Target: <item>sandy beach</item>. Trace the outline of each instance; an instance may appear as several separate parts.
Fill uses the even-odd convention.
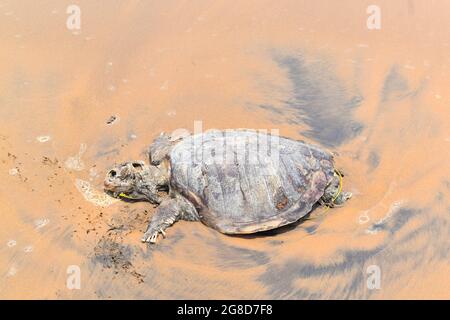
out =
[[[81,14],[81,27],[71,30],[67,25],[69,3],[61,1],[0,0],[0,295],[2,299],[450,299],[449,230],[450,200],[450,26],[448,2],[433,0],[376,1],[381,10],[381,29],[369,30],[366,25],[368,1],[304,1],[292,0],[136,1],[77,1]],[[192,131],[197,120],[205,130],[236,128],[278,130],[280,135],[313,143],[336,154],[336,164],[345,174],[345,186],[354,196],[345,206],[326,211],[318,207],[306,221],[257,236],[226,236],[199,223],[181,221],[167,230],[167,237],[150,246],[139,241],[155,209],[150,203],[128,203],[108,197],[103,191],[104,174],[116,163],[129,160],[147,160],[147,147],[159,133],[184,128]],[[366,285],[371,265],[381,270],[380,287],[374,289]],[[80,289],[67,288],[70,266],[80,268]]]

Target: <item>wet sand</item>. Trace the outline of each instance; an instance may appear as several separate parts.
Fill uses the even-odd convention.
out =
[[[160,299],[242,298],[311,299],[450,298],[449,263],[450,168],[448,164],[450,141],[450,35],[449,4],[443,1],[378,1],[382,14],[381,30],[366,29],[368,1],[244,1],[232,4],[228,1],[117,1],[104,5],[80,0],[82,28],[76,32],[66,29],[66,5],[58,1],[0,1],[0,213],[0,298],[13,299],[83,298]],[[344,187],[355,195],[345,206],[324,212],[320,207],[304,222],[257,236],[228,237],[197,223],[179,222],[167,230],[167,238],[150,247],[138,241],[155,209],[150,204],[113,201],[101,192],[105,172],[115,163],[132,159],[145,159],[146,146],[162,131],[170,132],[178,128],[193,129],[194,121],[202,121],[203,128],[229,128],[278,129],[281,135],[314,143],[338,154],[337,165],[345,174]],[[75,264],[81,269],[81,290],[69,290],[66,285],[67,267]],[[374,264],[381,270],[381,289],[367,288],[367,268]]]

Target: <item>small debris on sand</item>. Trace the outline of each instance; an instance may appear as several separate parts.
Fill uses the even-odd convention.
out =
[[[120,117],[113,115],[107,120],[106,124],[109,125],[111,125],[118,121],[120,119],[118,118]]]
[[[35,224],[36,229],[39,229],[47,225],[50,221],[49,219],[45,218],[40,218],[42,219],[38,219],[34,221],[34,226]]]
[[[65,162],[65,167],[69,169],[79,171],[83,170],[85,166],[82,160],[81,161],[81,157],[85,152],[87,148],[86,144],[82,143],[81,145],[80,143],[80,149],[78,154],[74,156],[68,158]]]
[[[29,246],[24,247],[23,251],[26,253],[31,253],[33,250],[33,246],[31,245],[27,245]]]
[[[47,165],[56,165],[58,164],[58,160],[56,158],[53,160],[46,156],[43,156],[42,160],[42,164]]]
[[[36,137],[36,140],[41,143],[44,143],[49,141],[50,139],[51,141],[51,137],[49,136],[40,136]]]
[[[139,283],[143,283],[145,276],[137,271],[131,261],[133,256],[133,248],[130,246],[122,243],[121,237],[113,232],[101,238],[94,249],[94,254],[92,258],[94,262],[99,263],[105,268],[109,269],[113,269],[116,274],[121,273],[130,275]]]

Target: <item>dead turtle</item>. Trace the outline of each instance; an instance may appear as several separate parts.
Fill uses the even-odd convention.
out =
[[[106,192],[115,197],[130,201],[146,200],[159,206],[152,218],[141,241],[155,243],[160,233],[165,237],[165,229],[178,220],[198,221],[225,234],[248,234],[272,229],[296,222],[310,212],[314,206],[324,204],[330,206],[342,204],[351,197],[351,192],[342,192],[342,175],[335,169],[332,155],[316,146],[304,142],[252,130],[237,129],[233,130],[212,130],[197,134],[173,136],[163,133],[152,143],[149,149],[150,166],[141,161],[134,161],[123,163],[113,168],[107,173],[104,184]]]

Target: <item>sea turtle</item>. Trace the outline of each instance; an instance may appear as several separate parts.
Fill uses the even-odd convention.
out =
[[[107,174],[104,183],[106,192],[115,197],[133,201],[140,200],[148,201],[159,206],[152,218],[141,241],[155,243],[160,233],[165,237],[165,229],[178,220],[198,221],[225,234],[248,234],[277,228],[297,221],[310,212],[316,204],[325,204],[329,206],[343,203],[352,196],[350,192],[342,192],[342,175],[335,169],[332,155],[316,146],[304,142],[253,130],[244,129],[212,130],[192,135],[188,134],[173,136],[163,133],[152,143],[149,149],[150,166],[141,161],[126,162],[112,168]]]

